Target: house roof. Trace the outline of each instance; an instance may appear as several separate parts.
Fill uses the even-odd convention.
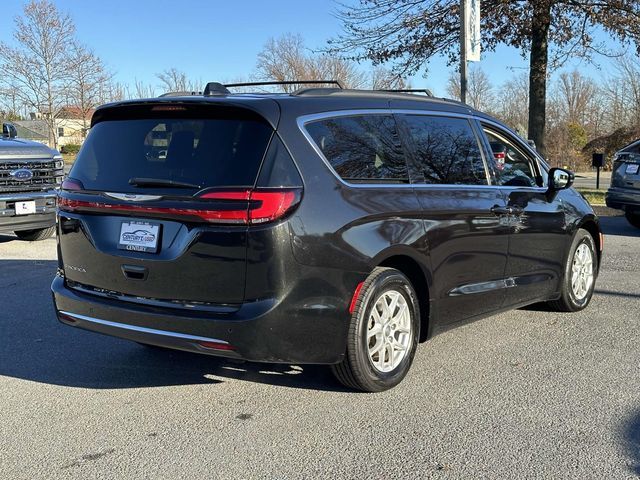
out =
[[[42,120],[24,120],[10,122],[16,127],[18,138],[31,139],[31,140],[48,141],[49,137],[48,127],[46,121]]]
[[[90,120],[94,112],[94,109],[89,110],[84,116],[81,108],[77,106],[70,105],[61,108],[55,118],[64,119],[76,119],[80,120],[84,118],[86,120]]]

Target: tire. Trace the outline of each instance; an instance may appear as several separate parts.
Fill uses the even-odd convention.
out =
[[[625,212],[625,216],[628,222],[633,226],[637,228],[640,228],[640,211],[634,210],[628,210]]]
[[[547,303],[553,310],[563,312],[575,312],[584,309],[589,303],[592,297],[598,272],[598,262],[595,243],[589,232],[583,229],[579,229],[574,238],[569,253],[565,267],[560,299]]]
[[[367,277],[360,291],[351,317],[347,340],[347,350],[342,362],[331,367],[336,378],[346,387],[367,392],[379,392],[392,388],[401,382],[409,370],[414,357],[420,335],[420,315],[419,306],[413,286],[406,276],[396,269],[378,267]],[[391,317],[385,310],[384,305],[394,307]],[[370,330],[379,329],[378,333],[371,335]]]
[[[14,232],[19,239],[27,241],[39,241],[44,240],[52,236],[55,232],[55,226],[51,226],[43,229],[27,230]]]

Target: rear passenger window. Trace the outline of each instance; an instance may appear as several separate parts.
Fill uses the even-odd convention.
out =
[[[402,115],[409,134],[409,141],[413,148],[415,158],[411,165],[415,172],[414,183],[488,185],[486,169],[477,139],[468,120],[461,118],[419,115]]]
[[[402,150],[393,115],[360,115],[330,118],[308,123],[305,128],[337,174],[345,181],[367,183],[409,183],[407,165]]]

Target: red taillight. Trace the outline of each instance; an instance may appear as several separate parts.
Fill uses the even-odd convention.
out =
[[[197,200],[208,200],[221,201],[216,203],[215,207],[208,202],[198,202],[197,206],[192,203],[189,208],[165,207],[131,203],[126,204],[76,200],[60,196],[57,206],[63,211],[103,211],[160,215],[167,215],[181,217],[189,217],[211,223],[252,224],[258,224],[276,220],[284,215],[299,202],[301,189],[285,189],[253,190],[243,189],[241,190],[208,192],[199,196]]]
[[[504,160],[505,158],[505,153],[501,152],[499,153],[494,153],[494,158],[497,160]]]
[[[261,190],[252,190],[209,192],[198,197],[204,199],[222,200],[226,199],[231,200],[248,200],[248,205],[246,210],[239,210],[231,211],[236,213],[238,218],[242,218],[246,224],[256,224],[268,222],[280,218],[290,210],[300,200],[300,189],[265,189]]]
[[[73,191],[77,191],[84,190],[84,186],[83,186],[82,182],[79,181],[71,178],[66,178],[62,183],[61,188],[64,190]]]

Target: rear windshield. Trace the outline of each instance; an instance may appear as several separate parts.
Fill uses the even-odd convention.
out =
[[[197,115],[190,116],[188,111],[149,111],[147,118],[138,111],[129,118],[120,113],[112,119],[107,118],[93,126],[69,175],[82,183],[87,190],[146,193],[191,194],[202,188],[248,186],[253,186],[273,129],[253,113],[231,112],[203,117],[201,110]],[[169,181],[193,185],[189,187],[168,188],[162,185],[136,183],[133,179]]]

